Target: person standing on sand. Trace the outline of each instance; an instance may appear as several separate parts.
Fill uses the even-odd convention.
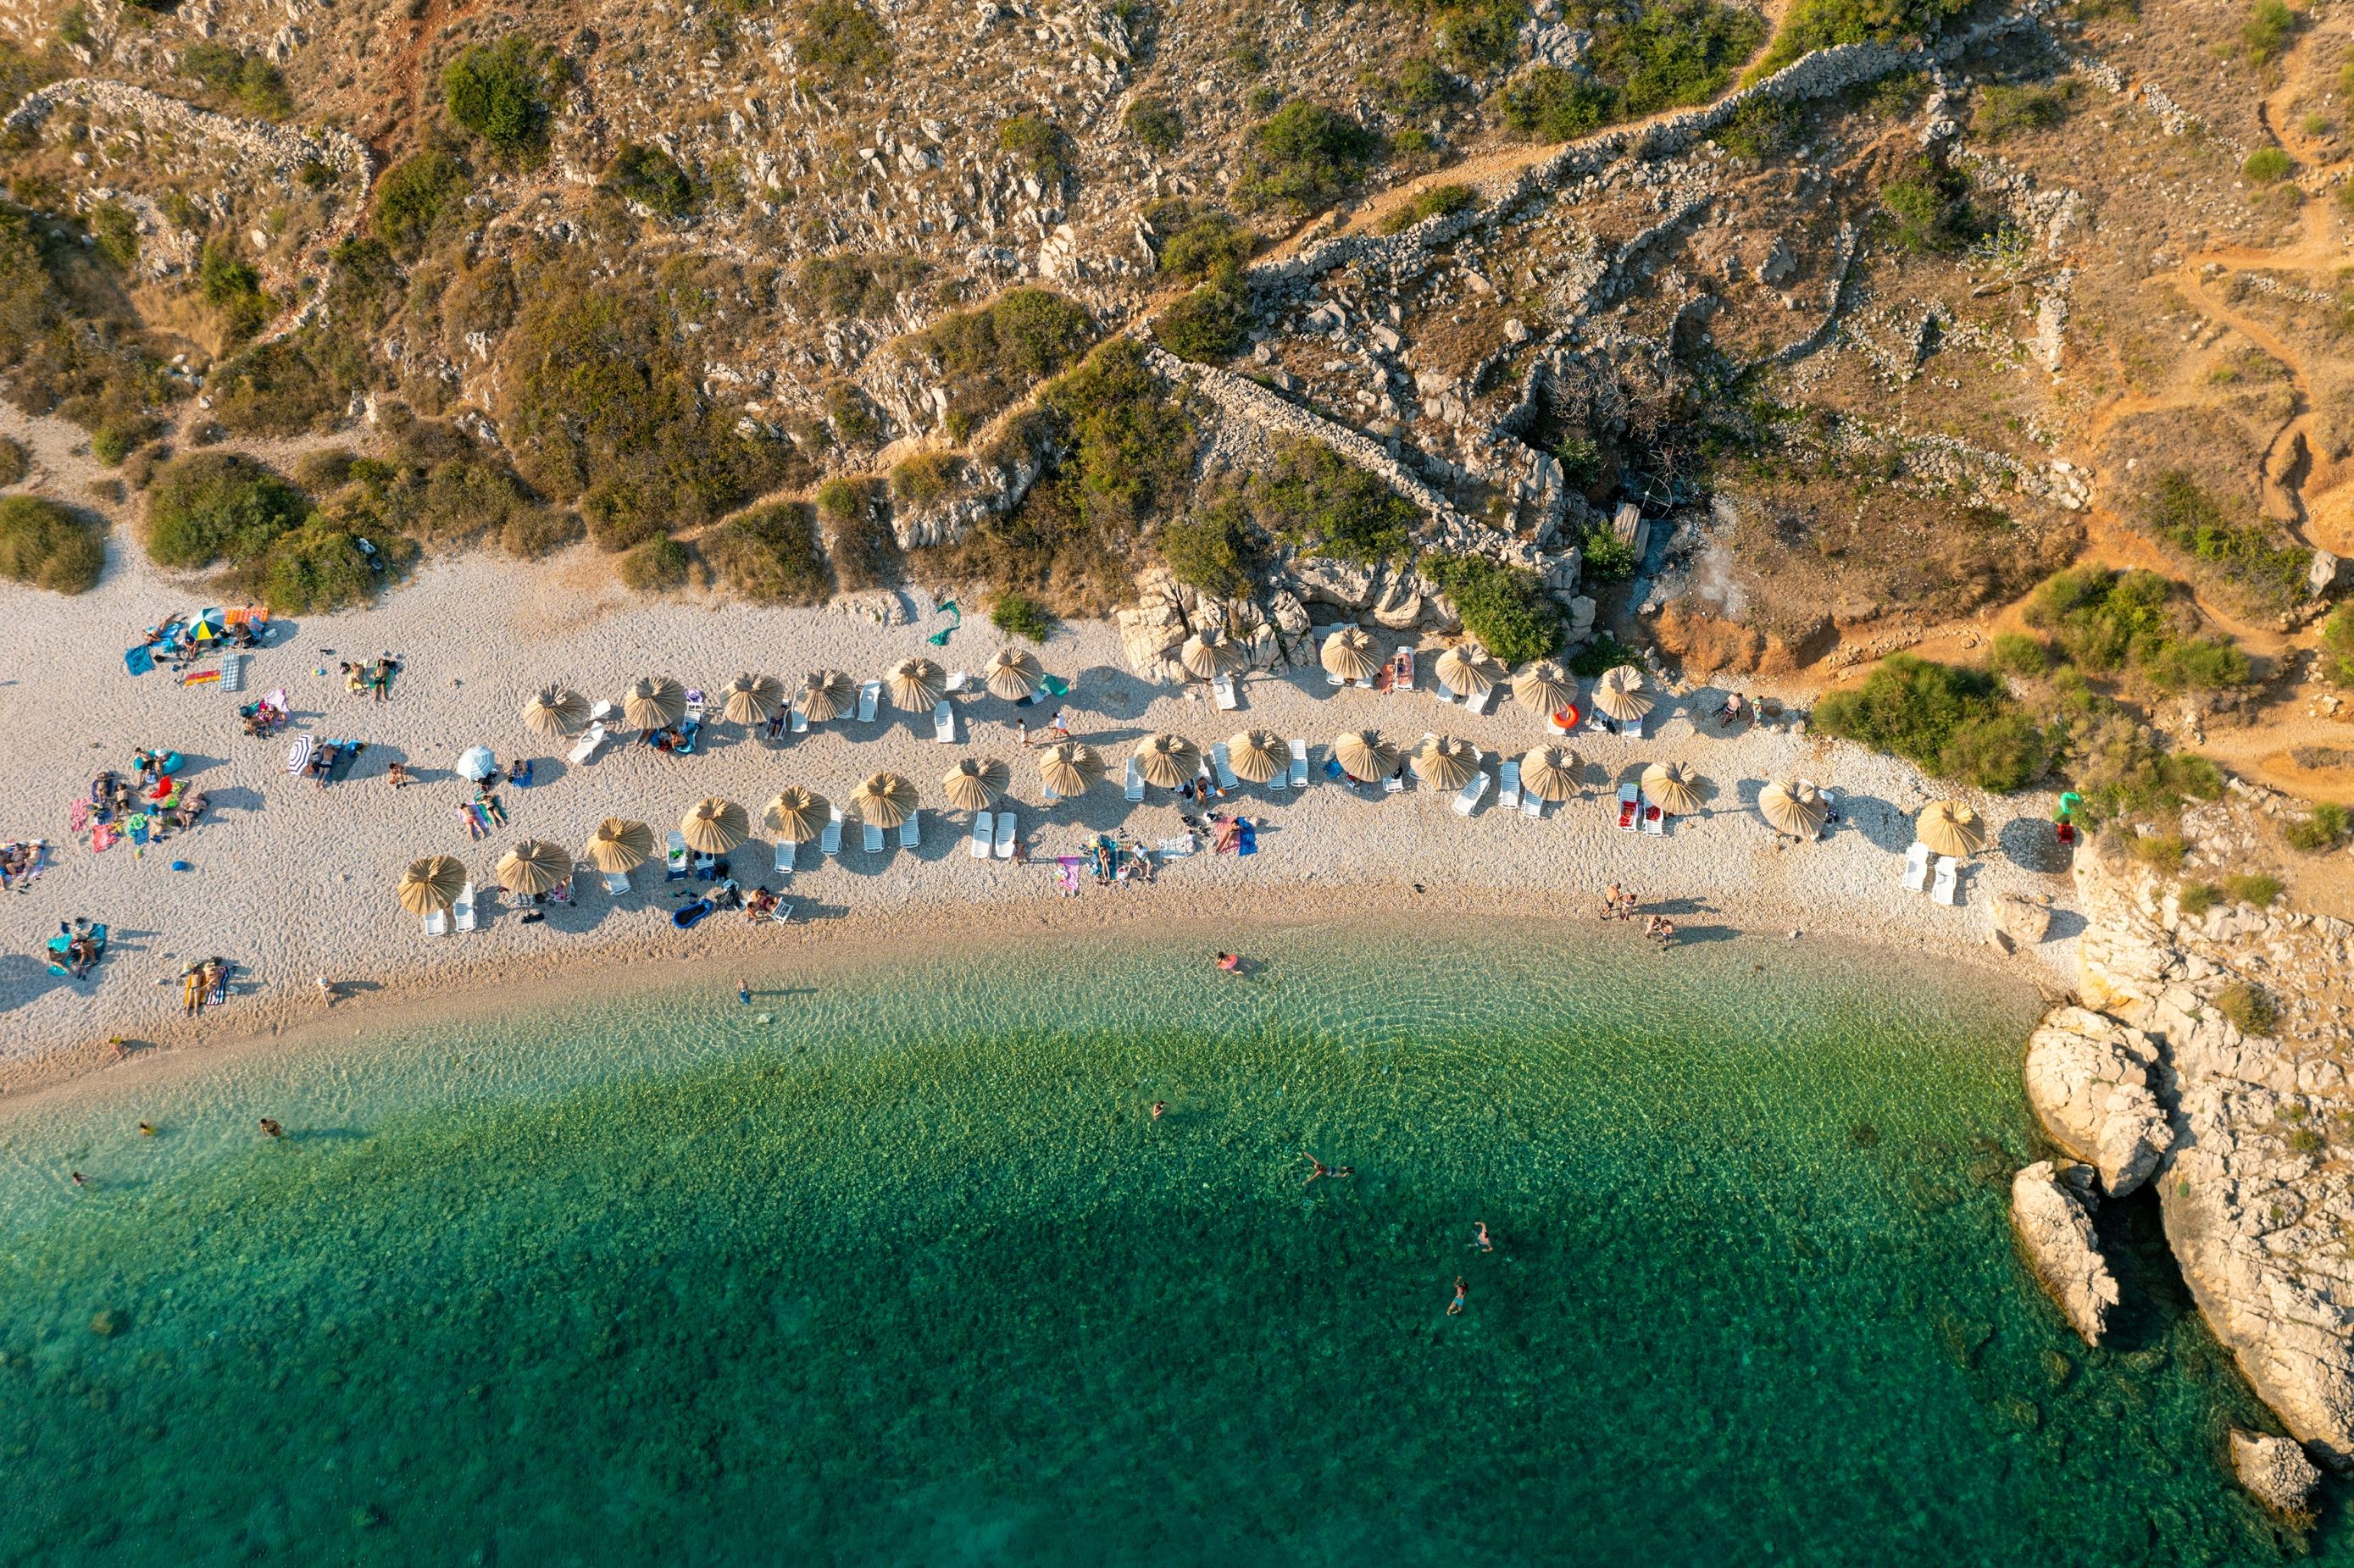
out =
[[[1016,722],[1016,735],[1017,744],[1026,747],[1030,743],[1026,718],[1018,718]]]
[[[316,977],[315,984],[325,1006],[332,1008],[336,999],[337,993],[335,986],[324,975]]]

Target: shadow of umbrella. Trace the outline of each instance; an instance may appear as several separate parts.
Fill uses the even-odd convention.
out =
[[[2054,875],[2067,874],[2073,863],[2073,849],[2059,842],[2054,824],[2041,818],[2021,815],[2004,824],[1997,842],[2001,853],[2016,865],[2032,872]]]

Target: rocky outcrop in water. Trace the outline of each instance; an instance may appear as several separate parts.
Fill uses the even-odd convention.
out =
[[[2322,1478],[2300,1446],[2284,1437],[2233,1429],[2229,1437],[2234,1474],[2250,1494],[2272,1511],[2293,1521],[2310,1522],[2315,1495]]]
[[[2050,1136],[2068,1153],[2098,1168],[2104,1190],[2120,1197],[2142,1184],[2173,1140],[2166,1113],[2149,1086],[2159,1059],[2157,1048],[2143,1033],[2081,1007],[2064,1007],[2049,1015],[2030,1039],[2026,1070],[2030,1099]]]
[[[2072,1326],[2087,1344],[2097,1344],[2106,1326],[2108,1312],[2120,1301],[2119,1288],[2101,1253],[2090,1214],[2089,1169],[2072,1165],[2065,1173],[2045,1160],[2018,1171],[2012,1185],[2011,1224],[2031,1265]]]

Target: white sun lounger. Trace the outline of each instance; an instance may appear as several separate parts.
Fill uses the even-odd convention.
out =
[[[1215,707],[1221,711],[1233,711],[1240,707],[1235,682],[1230,675],[1221,675],[1214,678],[1211,683]]]
[[[1522,797],[1520,809],[1524,817],[1532,820],[1540,820],[1543,815],[1546,803],[1542,797],[1532,791],[1526,791]]]
[[[1641,799],[1639,786],[1630,782],[1619,785],[1616,797],[1617,824],[1620,831],[1630,832],[1640,832]]]
[[[869,853],[880,853],[887,847],[885,830],[870,822],[863,824],[863,848]]]
[[[840,808],[836,807],[831,809],[830,820],[823,831],[821,841],[821,853],[825,854],[839,854],[842,846],[843,820]]]
[[[1498,686],[1491,685],[1486,690],[1465,699],[1465,706],[1469,712],[1478,715],[1484,715],[1494,700]]]
[[[920,810],[911,810],[898,828],[898,841],[900,847],[912,850],[920,847]]]
[[[1227,743],[1222,741],[1214,744],[1212,749],[1211,758],[1218,784],[1222,789],[1237,789],[1239,781],[1231,766],[1230,749]]]
[[[668,834],[666,848],[666,881],[685,877],[689,868],[688,849],[682,832],[673,829]]]
[[[998,812],[993,847],[995,858],[1008,860],[1013,859],[1016,840],[1016,815],[1012,810]]]
[[[1651,836],[1664,836],[1666,814],[1659,803],[1650,800],[1648,796],[1638,794],[1638,813],[1642,832]]]
[[[1395,794],[1403,791],[1405,785],[1404,769],[1392,771],[1384,779],[1383,786],[1384,794]]]
[[[1926,843],[1917,840],[1912,843],[1906,853],[1902,885],[1906,891],[1922,892],[1927,885],[1930,874],[1931,852]]]
[[[945,690],[952,694],[964,692],[970,688],[972,683],[971,676],[966,671],[959,670],[948,673],[945,681]]]
[[[567,760],[575,766],[586,764],[592,758],[601,747],[607,736],[606,726],[599,721],[592,724],[567,754]]]
[[[464,885],[452,907],[452,922],[455,931],[467,932],[476,930],[478,923],[474,885],[470,880]]]
[[[1459,790],[1453,802],[1453,809],[1457,814],[1468,818],[1484,796],[1490,783],[1490,778],[1483,768],[1475,768],[1474,775]]]
[[[1936,862],[1935,876],[1932,895],[1933,900],[1939,905],[1953,906],[1958,904],[1958,880],[1959,862],[1953,856],[1939,856]]]
[[[994,813],[981,810],[974,815],[970,839],[970,858],[985,860],[990,857],[994,832]]]
[[[1442,682],[1435,682],[1433,692],[1435,699],[1444,704],[1454,705],[1462,700]]]
[[[955,744],[955,713],[952,704],[944,696],[933,711],[936,740],[942,744]]]
[[[603,884],[609,895],[619,898],[631,891],[628,874],[620,872],[603,873]]]
[[[1518,810],[1522,800],[1521,765],[1517,758],[1503,761],[1500,768],[1499,804],[1500,808]]]
[[[448,911],[435,910],[424,916],[422,921],[424,934],[433,937],[447,936],[450,930]]]
[[[799,735],[806,733],[809,726],[807,715],[797,705],[790,710],[789,727],[790,734]]]
[[[1145,799],[1145,780],[1138,761],[1132,756],[1127,762],[1125,779],[1125,799],[1130,802],[1139,802]]]
[[[1295,738],[1290,741],[1290,761],[1288,772],[1289,787],[1294,789],[1305,789],[1310,782],[1309,756],[1308,746],[1304,739]]]
[[[1336,688],[1341,687],[1349,683],[1343,677],[1336,673],[1328,673],[1326,676],[1328,685]]]
[[[796,853],[797,847],[790,839],[781,839],[774,845],[773,870],[779,877],[790,879],[795,868]]]
[[[881,691],[881,682],[870,680],[860,687],[857,715],[860,722],[873,722],[875,717]]]

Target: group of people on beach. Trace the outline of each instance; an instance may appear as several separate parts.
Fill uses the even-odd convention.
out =
[[[1604,906],[1600,917],[1605,920],[1631,919],[1641,912],[1641,898],[1635,892],[1614,882],[1604,890]],[[1644,916],[1644,932],[1646,937],[1664,947],[1674,943],[1677,938],[1677,928],[1672,919],[1661,914],[1652,913]]]
[[[371,696],[376,704],[387,701],[392,682],[402,663],[395,654],[388,652],[371,662],[339,662],[339,670],[344,679],[346,692],[353,695]]]
[[[201,1013],[205,1009],[227,1001],[230,966],[226,959],[213,957],[187,966],[181,976],[184,1013],[191,1017]]]

